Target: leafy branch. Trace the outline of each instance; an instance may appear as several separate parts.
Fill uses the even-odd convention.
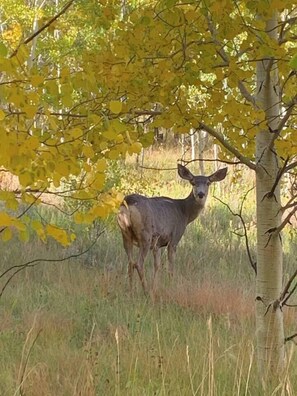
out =
[[[204,130],[217,139],[225,148],[227,150],[237,158],[239,159],[239,161],[247,166],[252,170],[256,170],[256,165],[249,158],[244,156],[231,144],[228,141],[224,136],[224,135],[213,128],[203,123],[200,123],[199,128]]]
[[[36,37],[44,30],[50,26],[62,15],[66,12],[69,7],[73,4],[75,0],[70,0],[69,2],[65,4],[65,5],[61,10],[61,11],[54,16],[46,23],[41,27],[33,33],[22,42],[20,44],[16,49],[10,56],[10,58],[14,57],[17,53],[19,48],[22,44],[27,44],[33,40]]]

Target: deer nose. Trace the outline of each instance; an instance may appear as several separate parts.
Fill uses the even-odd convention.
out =
[[[198,195],[198,196],[200,199],[204,198],[205,194],[203,192],[199,192]]]

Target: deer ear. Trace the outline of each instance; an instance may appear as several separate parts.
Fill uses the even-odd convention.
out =
[[[179,176],[183,179],[185,179],[189,181],[192,181],[194,177],[192,173],[184,166],[180,164],[178,164],[178,172]]]
[[[226,167],[227,168],[220,169],[213,174],[208,177],[208,178],[210,181],[211,182],[217,182],[222,180],[226,177],[228,168]]]

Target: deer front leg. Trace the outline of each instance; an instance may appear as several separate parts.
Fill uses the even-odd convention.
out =
[[[168,254],[168,268],[169,274],[172,278],[173,274],[173,266],[175,258],[176,252],[176,246],[169,243],[167,248]]]

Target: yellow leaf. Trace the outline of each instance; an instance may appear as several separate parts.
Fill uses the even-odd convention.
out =
[[[29,186],[33,181],[33,176],[30,172],[26,171],[23,172],[23,173],[19,175],[19,181],[22,186],[25,187]]]
[[[30,136],[30,137],[26,142],[26,147],[31,150],[35,150],[39,147],[40,143],[38,138],[35,136]]]
[[[77,128],[72,129],[69,133],[72,138],[76,139],[82,137],[83,134],[82,129],[81,129],[77,127]]]
[[[14,211],[18,209],[19,205],[18,201],[17,200],[13,194],[11,197],[11,198],[6,200],[6,205],[7,209],[9,209],[14,210]]]
[[[96,170],[99,172],[103,172],[105,171],[107,167],[106,160],[102,158],[100,159],[96,162]]]
[[[93,211],[94,216],[98,217],[103,218],[107,216],[109,212],[108,208],[105,206],[98,206],[94,208],[93,207],[92,213]]]
[[[139,154],[141,152],[142,148],[142,147],[141,143],[138,142],[134,142],[128,149],[129,154],[133,154],[134,153]]]
[[[117,134],[113,129],[109,129],[107,130],[103,132],[102,131],[102,136],[109,140],[115,140],[117,138]]]
[[[29,118],[33,118],[35,115],[38,108],[37,106],[31,105],[27,105],[25,106],[24,107],[24,111]]]
[[[107,155],[109,159],[114,160],[118,158],[121,153],[119,150],[113,149],[114,150],[110,150],[107,154]]]
[[[111,101],[109,104],[110,111],[115,114],[119,114],[121,112],[122,108],[122,102],[118,101]]]
[[[21,232],[25,232],[27,228],[26,229],[26,225],[23,222],[18,219],[14,218],[12,218],[12,224],[17,230]]]
[[[0,109],[0,121],[4,120],[5,116],[5,115],[4,111]]]
[[[56,172],[63,176],[68,176],[69,172],[69,168],[67,163],[63,162],[59,162],[58,164],[57,162],[56,168]]]
[[[105,175],[102,173],[97,173],[95,177],[95,179],[93,183],[92,184],[92,188],[99,190],[100,190],[104,187],[105,179]]]
[[[28,204],[39,203],[40,201],[41,200],[37,199],[36,198],[33,194],[29,193],[23,193],[22,196],[22,201]]]
[[[88,158],[93,158],[95,154],[93,148],[90,146],[83,146],[82,150],[84,155]]]
[[[68,246],[71,243],[69,239],[66,231],[62,229],[55,226],[49,225],[48,226],[47,224],[46,229],[47,234],[53,238],[58,242],[64,246]]]
[[[2,240],[5,242],[11,239],[12,237],[12,233],[11,229],[7,227],[8,228],[5,228],[1,234]]]
[[[0,212],[0,226],[4,226],[5,227],[10,226],[12,225],[13,219],[5,212]]]
[[[19,239],[24,242],[27,242],[29,239],[29,235],[28,230],[23,230],[25,231],[20,231],[18,235],[19,235]]]
[[[34,87],[38,87],[40,85],[44,82],[44,77],[43,77],[39,75],[33,75],[31,78],[31,82]]]

